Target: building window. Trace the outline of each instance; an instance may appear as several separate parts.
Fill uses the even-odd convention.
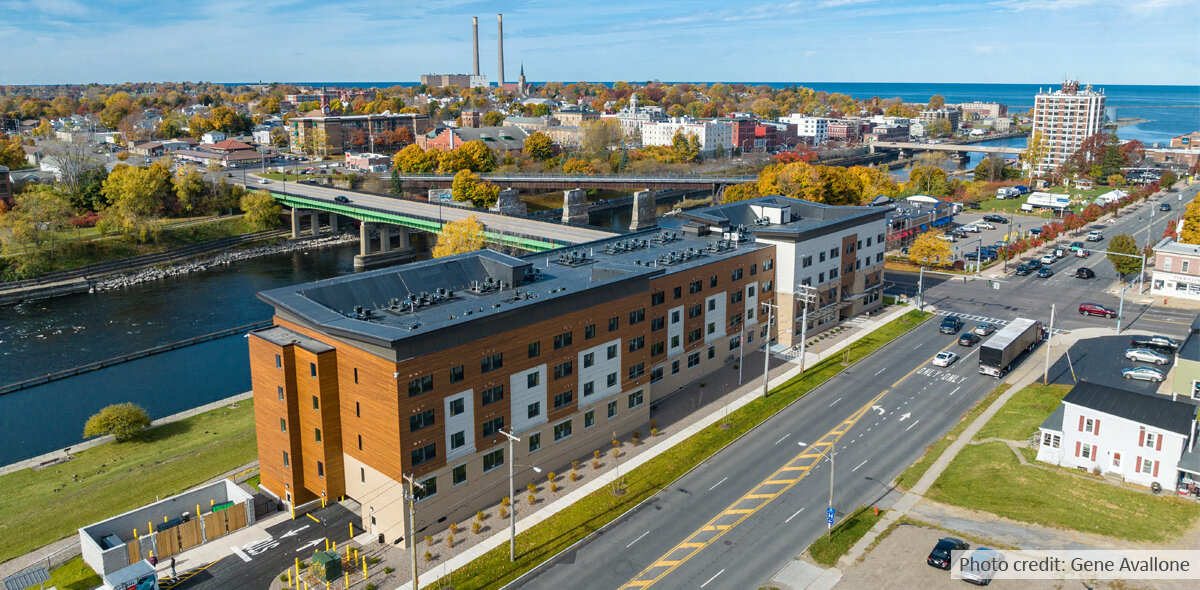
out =
[[[680,371],[680,364],[678,360],[674,360],[676,361],[672,361],[671,375],[672,374],[678,374]]]
[[[595,337],[595,324],[590,324],[585,327],[585,339],[591,339]]]
[[[568,390],[568,391],[555,395],[553,402],[556,410],[571,403],[573,400],[573,390]]]
[[[694,294],[700,292],[702,289],[702,281],[695,281],[690,283],[689,288],[689,293]]]
[[[282,368],[282,364],[281,355],[277,354],[275,356],[275,360],[276,368]]]
[[[766,281],[762,286],[761,291],[764,293],[770,292],[772,290],[773,286],[773,281]]]
[[[361,467],[360,468],[360,483],[366,484],[365,483],[365,468]]]
[[[763,270],[766,271],[771,270],[773,267],[773,259],[768,259],[763,262]]]
[[[742,314],[736,314],[729,317],[729,323],[731,328],[735,328],[741,324],[742,320]]]
[[[696,329],[690,330],[687,335],[687,342],[690,344],[701,339],[702,337],[701,329],[697,328]]]
[[[731,278],[732,281],[737,281],[743,279],[743,269],[740,267],[732,271]]]
[[[436,443],[430,443],[430,444],[411,452],[411,465],[415,466],[430,460],[436,459]]]
[[[554,426],[554,438],[556,442],[571,435],[572,433],[572,423],[570,419]]]
[[[1181,263],[1181,272],[1184,273],[1188,273],[1189,271],[1189,260],[1182,260]]]
[[[1091,459],[1091,451],[1092,445],[1087,443],[1082,443],[1082,451],[1081,456],[1085,459]]]
[[[529,442],[529,453],[533,453],[541,448],[540,433],[535,433],[528,436]]]
[[[583,394],[585,397],[594,393],[594,381],[589,381],[583,384]]]
[[[681,287],[678,286],[673,288],[673,299],[680,299],[682,295],[681,291]]]
[[[616,331],[619,327],[619,320],[617,317],[613,317],[608,320],[608,332]]]
[[[629,340],[629,352],[634,352],[643,348],[644,348],[644,336],[639,336],[635,338]]]
[[[1164,257],[1163,264],[1163,271],[1170,271],[1172,266],[1173,259],[1170,257]],[[278,359],[278,354],[277,357]]]
[[[710,299],[707,303],[708,311],[715,311],[716,309],[716,300],[714,299]]]
[[[484,390],[481,394],[481,405],[486,406],[504,399],[504,389],[503,385],[498,385]]]
[[[662,380],[664,376],[664,368],[661,366],[652,369],[650,375],[650,382],[655,383]]]
[[[716,275],[712,275],[709,282],[710,284],[710,288],[714,288],[717,287],[718,281],[717,277]]]
[[[671,336],[671,342],[670,346],[673,348],[678,348],[680,345],[680,337],[676,335],[677,336]]]
[[[528,344],[528,358],[534,358],[540,356],[540,341],[536,341]]]
[[[687,361],[687,365],[689,369],[700,364],[700,353],[696,352],[689,355]]]
[[[283,454],[283,466],[286,467],[290,467],[289,456],[287,451],[283,451],[282,456]]]
[[[450,435],[449,443],[451,451],[452,450],[459,448],[465,445],[465,431],[459,431]]]
[[[482,358],[481,363],[481,373],[486,373],[503,367],[503,353],[496,353]]]
[[[360,404],[360,403],[356,401],[355,403],[355,407],[356,417],[361,417]]]
[[[1086,419],[1084,431],[1090,433],[1094,433],[1094,419]]]
[[[644,321],[645,319],[645,309],[638,309],[640,310],[631,311],[629,314],[629,325],[635,325]]]
[[[527,374],[527,388],[533,388],[539,385],[540,381],[540,371],[534,371],[534,372]]]
[[[829,254],[829,258],[833,259],[838,257],[839,249],[840,248],[835,247],[830,249]]]
[[[750,275],[753,276],[757,274],[757,263],[751,265],[750,270]]]
[[[678,324],[681,320],[681,314],[679,310],[676,310],[671,312],[671,324]]]
[[[435,420],[435,413],[433,409],[431,409],[410,416],[410,432],[414,432],[433,425]]]
[[[1154,462],[1148,460],[1142,459],[1142,465],[1141,472],[1144,474],[1152,474],[1153,470],[1152,468]]]
[[[460,398],[449,401],[449,416],[456,416],[463,413],[465,410],[465,403],[463,398]]]
[[[1060,436],[1049,433],[1044,433],[1043,442],[1043,446],[1055,448],[1059,448],[1060,444]]]
[[[316,464],[317,466],[317,471],[318,477],[323,478],[324,478],[324,467],[323,462],[319,461],[318,460]]]
[[[707,325],[706,329],[706,333],[710,335],[715,333],[715,329],[716,323],[714,322],[709,322]]]
[[[1156,444],[1156,434],[1152,433],[1145,433],[1144,444],[1141,446],[1152,448],[1154,448]]]
[[[504,420],[503,415],[492,420],[485,422],[482,427],[482,436],[485,437],[491,436],[502,429],[504,425]]]
[[[665,352],[665,342],[656,342],[651,344],[650,351],[652,357],[660,355]]]
[[[636,379],[640,377],[644,374],[644,363],[639,363],[639,364],[629,367],[628,374],[629,372],[629,379]]]
[[[531,419],[535,418],[540,415],[540,402],[535,402],[528,405],[527,410],[527,418]]]
[[[584,354],[583,359],[583,367],[588,368],[594,365],[594,353],[588,353]]]
[[[417,379],[410,380],[408,389],[410,397],[429,392],[433,389],[433,378],[431,374]]]
[[[618,382],[618,377],[616,372],[608,374],[607,379],[607,387],[615,387]]]
[[[314,395],[312,397],[312,401],[313,409],[315,410],[319,410],[319,400],[318,396]]]
[[[281,432],[286,432],[286,419],[284,418],[280,418],[280,422]]]
[[[353,373],[354,383],[358,385],[358,370],[359,369],[355,368],[353,369]]]
[[[460,465],[453,468],[452,473],[452,485],[458,485],[465,482],[467,478],[466,475],[466,465]]]
[[[450,383],[455,383],[463,380],[465,375],[463,365],[459,365],[450,369]]]
[[[657,331],[663,329],[665,326],[665,317],[658,317],[656,318],[652,318],[651,323],[651,331]]]
[[[569,331],[555,336],[554,339],[554,349],[558,349],[572,345],[572,332]]]
[[[743,301],[744,292],[740,291],[734,291],[730,296],[730,303],[735,304]]]
[[[316,376],[317,378],[317,367],[315,363],[310,363],[310,376],[315,378]]]
[[[554,374],[556,380],[573,374],[573,361],[567,361],[554,367]]]
[[[595,424],[595,414],[594,410],[590,410],[584,414],[584,425],[585,429],[590,427]]]
[[[483,460],[483,469],[484,473],[503,465],[504,461],[503,449],[501,448],[484,455]]]
[[[826,255],[823,251],[819,253],[819,262],[825,262],[826,260]]]
[[[711,360],[715,358],[715,347],[709,345],[708,349],[708,353],[707,357],[710,361]]]
[[[632,409],[639,406],[643,403],[643,390],[638,390],[628,395],[628,408]]]
[[[607,347],[606,352],[608,360],[612,360],[616,358],[618,353],[618,347],[615,343]]]
[[[735,337],[730,339],[729,344],[729,350],[732,351],[736,350],[740,348],[740,337]]]
[[[284,400],[284,390],[283,386],[277,386],[278,399],[280,400]]]
[[[322,442],[321,435],[321,431],[318,427],[314,429],[315,433],[315,442],[320,443]]]
[[[612,418],[616,416],[617,412],[617,402],[613,401],[608,403],[607,408],[607,417]]]
[[[665,292],[658,292],[652,293],[651,302],[651,306],[656,306],[665,303]]]
[[[698,317],[702,315],[703,309],[701,305],[697,304],[689,307],[688,312],[688,318],[690,319]]]
[[[834,268],[829,270],[829,276],[830,280],[837,278],[839,275],[839,270],[838,268]]]

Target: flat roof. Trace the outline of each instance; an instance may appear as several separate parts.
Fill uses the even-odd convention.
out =
[[[766,196],[699,209],[685,211],[675,216],[704,224],[728,228],[743,228],[765,238],[780,237],[792,237],[799,239],[814,237],[847,227],[875,220],[883,220],[894,208],[890,206],[837,206],[775,195]],[[774,221],[770,212],[785,210],[788,217],[780,222]]]

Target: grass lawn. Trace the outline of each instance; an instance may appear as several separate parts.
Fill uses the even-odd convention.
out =
[[[51,576],[48,584],[60,590],[89,590],[102,584],[101,578],[83,561],[82,556],[77,556],[50,572]]]
[[[517,562],[509,562],[508,546],[497,547],[451,574],[457,590],[500,587],[610,522],[643,500],[659,491],[747,431],[845,369],[839,356],[816,363],[804,376],[795,378],[773,390],[767,398],[759,398],[731,414],[732,427],[724,430],[714,424],[623,476],[625,494],[616,497],[607,489],[598,490],[525,532],[517,536]],[[847,348],[852,363],[868,355],[904,333],[916,327],[930,315],[913,311],[873,332]],[[426,588],[437,588],[436,583]]]
[[[1071,385],[1041,385],[1036,383],[1027,386],[1015,393],[976,435],[974,440],[983,440],[991,438],[998,438],[1016,441],[1022,441],[1035,434],[1039,425],[1058,407],[1062,399],[1072,387]]]
[[[252,401],[239,402],[237,408],[225,407],[146,431],[133,441],[105,444],[75,453],[76,459],[37,472],[27,469],[0,476],[0,529],[0,563],[76,533],[77,528],[114,516],[164,497],[176,494],[252,461],[257,457]],[[73,481],[76,473],[81,481]]]
[[[997,442],[965,446],[931,488],[926,497],[940,502],[989,512],[1015,520],[1103,535],[1131,541],[1162,542],[1176,537],[1185,532],[1200,514],[1200,505],[1171,496],[1160,497],[1021,464],[1005,443]]]
[[[257,491],[259,487],[261,479],[261,474],[257,474],[247,479],[245,483],[250,486]]]
[[[839,558],[843,555],[885,515],[886,511],[880,511],[877,516],[870,507],[863,507],[845,519],[832,529],[831,536],[822,536],[808,548],[808,553],[816,562],[829,567],[835,566]]]
[[[987,396],[970,409],[953,429],[940,439],[928,447],[924,455],[916,462],[905,470],[897,479],[897,486],[905,490],[910,490],[924,475],[932,464],[944,453],[946,449],[967,427],[971,423],[1006,390],[1011,386],[1005,383],[1000,385]]]

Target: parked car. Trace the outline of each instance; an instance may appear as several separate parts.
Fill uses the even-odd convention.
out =
[[[986,547],[980,547],[970,553],[968,564],[962,568],[961,575],[964,581],[981,586],[989,585],[999,567],[998,563],[1003,562],[1003,555],[997,551]]]
[[[1073,252],[1077,252],[1085,248],[1085,244],[1079,241],[1075,241],[1070,244],[1069,249]]]
[[[970,347],[978,343],[981,339],[980,337],[972,332],[966,332],[961,335],[958,340],[958,345],[966,347]]]
[[[1023,185],[1017,185],[1013,187],[1011,187],[1017,190],[1020,194],[1027,194],[1029,193],[1029,189],[1027,186]]]
[[[997,329],[995,325],[991,323],[987,322],[980,323],[974,328],[973,333],[980,336],[987,336],[993,333]]]
[[[951,316],[947,316],[941,321],[939,328],[939,332],[946,334],[956,334],[961,330],[963,325],[962,320],[957,317]]]
[[[935,357],[932,362],[933,365],[947,367],[954,363],[958,357],[956,353],[948,351],[940,351]]]
[[[957,241],[957,237],[952,234],[944,234],[938,237],[941,239],[953,243]]]
[[[1025,262],[1025,265],[1032,271],[1040,269],[1042,266],[1042,262],[1037,259],[1032,259]]]
[[[1145,380],[1160,383],[1165,380],[1165,374],[1163,371],[1149,367],[1135,367],[1127,368],[1122,370],[1122,376],[1127,379]]]
[[[1159,205],[1159,211],[1167,212],[1171,211],[1171,206],[1167,203],[1164,202]]]
[[[1089,268],[1085,267],[1080,267],[1075,271],[1074,276],[1077,278],[1085,279],[1089,279],[1094,278],[1095,274],[1094,271]]]
[[[983,221],[999,224],[1009,224],[1009,219],[1003,216],[994,214],[988,214],[983,217]]]
[[[1043,265],[1050,265],[1057,261],[1057,259],[1053,253],[1049,253],[1044,255],[1040,258],[1040,263]]]
[[[1030,275],[1032,271],[1030,267],[1026,264],[1021,264],[1016,267],[1015,274],[1017,276],[1025,276]]]
[[[1053,274],[1053,270],[1049,267],[1043,267],[1039,269],[1036,275],[1039,278],[1050,278]]]
[[[1181,342],[1165,336],[1157,335],[1144,336],[1139,335],[1131,337],[1131,347],[1138,348],[1144,348],[1168,354],[1175,354],[1181,346]]]
[[[334,200],[337,202],[342,203],[349,203],[350,199],[343,195],[337,195]]]
[[[1098,304],[1090,303],[1080,303],[1078,310],[1081,315],[1100,316],[1110,318],[1115,318],[1117,314],[1114,310]]]
[[[1147,348],[1130,348],[1125,351],[1125,357],[1130,360],[1151,363],[1157,365],[1164,365],[1170,362],[1170,358],[1166,355]]]
[[[980,233],[981,230],[976,225],[972,224],[968,224],[962,226],[958,229],[965,232],[976,233]]]
[[[1091,242],[1095,242],[1103,240],[1103,235],[1101,231],[1097,230],[1091,230],[1087,235],[1085,239]]]
[[[984,221],[975,222],[974,225],[979,228],[992,230],[995,229],[995,225],[988,221],[984,220]]]
[[[932,566],[941,569],[947,570],[951,569],[951,552],[956,550],[965,551],[970,549],[970,545],[966,542],[956,538],[950,537],[946,537],[939,540],[927,558],[927,563]]]
[[[967,233],[961,229],[955,229],[948,232],[951,236],[961,239],[964,239],[968,237]]]
[[[977,210],[981,209],[981,207],[980,203],[974,202],[968,202],[964,204],[966,205],[965,206],[970,209]]]
[[[1090,256],[1090,251],[1083,249],[1075,251],[1075,257],[1086,258]]]

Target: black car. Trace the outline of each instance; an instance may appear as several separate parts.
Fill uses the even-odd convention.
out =
[[[943,319],[939,327],[939,332],[946,334],[957,334],[962,329],[963,323],[958,317],[948,316]]]
[[[941,569],[947,570],[951,569],[951,552],[957,550],[964,551],[969,550],[970,546],[968,543],[959,539],[950,537],[946,537],[939,540],[927,558],[927,563],[932,566]]]
[[[968,347],[972,346],[977,343],[982,339],[977,335],[972,332],[968,332],[961,335],[958,340],[958,344],[961,346]]]
[[[1000,215],[990,214],[983,217],[983,221],[1000,224],[1009,224],[1009,219]]]
[[[955,229],[948,232],[949,235],[962,239],[965,239],[969,237],[967,233],[960,229]]]
[[[1017,266],[1015,273],[1016,276],[1026,276],[1032,273],[1030,268],[1025,264],[1021,264]]]
[[[349,198],[343,195],[337,195],[334,200],[337,202],[342,203],[347,203],[351,202]]]
[[[1095,273],[1090,268],[1084,267],[1079,267],[1074,274],[1075,278],[1090,279],[1095,277]]]
[[[1167,203],[1160,203],[1159,210],[1162,211],[1166,212],[1171,211],[1171,206]]]
[[[1036,275],[1039,278],[1050,278],[1053,274],[1053,270],[1049,267],[1044,267],[1039,269]]]
[[[966,207],[970,209],[977,210],[981,209],[981,204],[976,202],[967,202]]]
[[[1031,271],[1036,270],[1042,268],[1042,264],[1040,260],[1036,259],[1031,259],[1024,263]]]
[[[1168,337],[1159,335],[1143,336],[1139,335],[1131,337],[1131,348],[1144,348],[1168,354],[1175,354],[1178,350],[1180,346],[1180,342]]]

